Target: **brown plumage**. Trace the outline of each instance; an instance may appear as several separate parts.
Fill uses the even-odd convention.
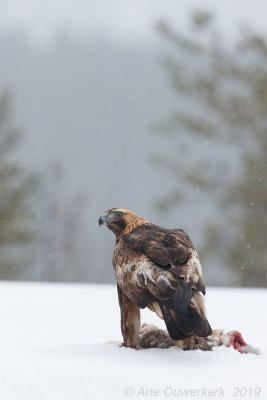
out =
[[[196,334],[201,337],[209,336],[212,332],[205,314],[203,297],[205,290],[201,267],[197,253],[188,235],[182,229],[164,229],[138,216],[131,211],[123,208],[114,208],[105,212],[103,216],[99,218],[99,225],[105,224],[116,236],[116,243],[113,256],[113,264],[117,282],[119,300],[121,311],[121,327],[125,345],[131,347],[139,347],[140,315],[140,309],[148,307],[164,320],[170,336],[173,340],[181,340]]]

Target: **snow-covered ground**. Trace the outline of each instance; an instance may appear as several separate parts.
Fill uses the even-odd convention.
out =
[[[192,399],[250,399],[254,398],[267,399],[267,365],[266,314],[267,290],[208,288],[206,297],[209,320],[213,328],[236,329],[240,331],[246,341],[260,349],[261,355],[247,354],[243,355],[234,350],[223,347],[216,348],[211,352],[191,351],[184,352],[176,348],[164,349],[152,349],[137,351],[118,346],[121,340],[119,316],[116,288],[112,285],[83,285],[12,283],[0,283],[0,313],[1,317],[0,340],[0,400],[53,400],[138,399],[142,398],[171,399],[183,398]],[[163,324],[151,311],[143,310],[142,321],[156,324],[163,328]]]

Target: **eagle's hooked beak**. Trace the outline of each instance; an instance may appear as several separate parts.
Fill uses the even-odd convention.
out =
[[[106,226],[113,223],[117,221],[117,214],[113,212],[108,212],[110,213],[106,213],[100,217],[98,221],[99,225],[99,226],[103,225],[107,225]]]
[[[103,225],[103,223],[104,225],[106,221],[106,217],[105,216],[101,216],[98,221],[99,226]]]

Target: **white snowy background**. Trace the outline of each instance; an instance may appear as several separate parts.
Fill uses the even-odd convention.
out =
[[[231,348],[222,347],[214,348],[212,352],[192,351],[183,351],[177,348],[161,349],[135,350],[119,347],[121,340],[119,310],[115,285],[85,285],[26,283],[0,283],[0,312],[1,318],[0,341],[0,386],[1,400],[74,400],[144,398],[214,398],[232,399],[239,398],[250,398],[267,399],[266,371],[267,373],[266,314],[267,291],[263,289],[249,289],[207,288],[207,303],[208,317],[213,328],[223,328],[227,330],[239,330],[248,343],[261,349],[260,355],[248,354],[241,354]],[[151,312],[144,310],[142,314],[142,322],[151,322],[163,327],[163,322]],[[199,396],[187,394],[183,396],[179,390],[200,390]],[[209,395],[207,389],[217,391],[217,395]]]

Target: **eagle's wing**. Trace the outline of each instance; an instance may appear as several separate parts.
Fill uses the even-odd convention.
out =
[[[194,289],[200,291],[205,294],[205,287],[203,279],[201,265],[196,251],[189,237],[186,232],[180,229],[166,229],[153,225],[144,225],[135,229],[130,233],[122,236],[123,241],[134,250],[140,252],[148,257],[158,266],[164,269],[170,269],[178,277],[183,279],[184,287]]]
[[[205,286],[203,280],[201,267],[197,253],[188,235],[182,230],[177,229],[169,230],[153,225],[143,225],[122,236],[122,246],[127,254],[126,258],[128,263],[126,268],[121,269],[121,283],[130,299],[142,308],[152,302],[158,302],[167,327],[172,338],[179,339],[189,336],[195,333],[206,336],[210,333],[211,329],[205,316],[204,307],[199,291],[205,294]]]

